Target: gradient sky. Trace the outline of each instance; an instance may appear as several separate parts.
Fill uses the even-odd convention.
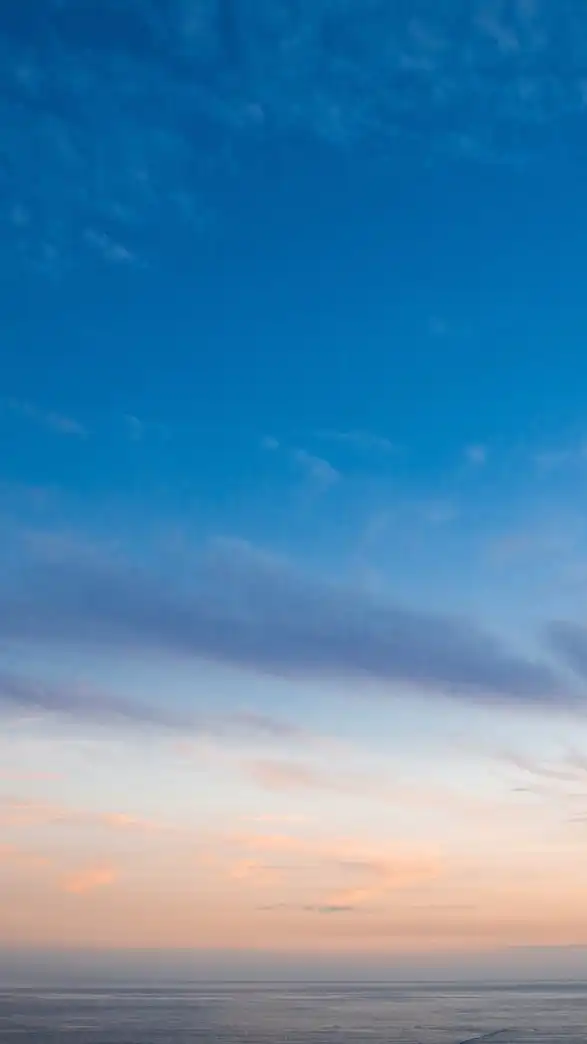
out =
[[[386,974],[392,966],[460,973],[473,967],[549,976],[587,969],[587,444],[587,149],[587,10],[580,0],[51,0],[23,0],[0,11],[2,65],[0,491],[0,945],[30,968],[59,949],[71,971],[77,949],[129,967],[146,950],[168,971],[194,952],[201,974],[333,972]]]

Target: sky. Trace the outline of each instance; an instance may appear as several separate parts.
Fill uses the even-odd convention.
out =
[[[587,257],[587,10],[580,0],[88,0],[31,0],[1,9],[0,311],[0,967],[5,976],[108,974],[212,977],[573,976],[587,971],[587,314],[583,303]]]

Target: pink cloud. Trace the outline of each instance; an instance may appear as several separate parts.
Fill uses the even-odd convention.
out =
[[[260,785],[270,790],[283,791],[303,789],[324,790],[343,792],[356,792],[374,786],[371,780],[348,774],[338,774],[323,770],[312,765],[298,763],[294,761],[275,759],[262,759],[245,764],[245,768]]]
[[[230,870],[230,877],[235,880],[246,881],[253,885],[263,887],[275,884],[279,879],[279,868],[268,866],[254,860],[245,859],[236,863]]]
[[[252,854],[237,861],[232,867],[231,876],[264,884],[279,884],[288,889],[308,880],[308,870],[316,883],[315,887],[321,892],[320,903],[335,907],[363,906],[378,900],[393,891],[422,885],[438,877],[444,870],[440,853],[431,847],[396,844],[371,844],[344,838],[325,839],[296,837],[282,834],[259,834],[237,839],[237,844]],[[272,855],[271,866],[265,866],[261,858]],[[289,858],[293,852],[296,856],[293,865]]]
[[[47,865],[49,860],[34,853],[10,844],[0,844],[0,865],[5,864],[9,864],[23,866],[40,866]]]
[[[83,827],[90,826],[119,831],[131,831],[151,833],[172,829],[167,826],[154,820],[137,817],[121,812],[98,812],[26,799],[5,798],[0,800],[0,826],[19,827],[52,825],[76,826]]]
[[[62,890],[71,894],[82,895],[92,892],[98,889],[112,885],[117,879],[117,873],[112,867],[102,866],[95,866],[86,868],[73,874],[69,875],[62,879]]]

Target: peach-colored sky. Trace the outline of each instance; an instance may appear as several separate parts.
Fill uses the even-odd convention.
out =
[[[39,948],[180,949],[393,955],[481,951],[513,946],[572,946],[587,945],[587,833],[582,817],[587,801],[587,780],[582,763],[562,747],[542,762],[479,746],[474,758],[448,731],[420,774],[414,752],[408,762],[400,749],[387,761],[356,743],[317,736],[299,749],[288,740],[272,741],[270,752],[255,742],[212,739],[179,744],[172,736],[142,738],[23,718],[0,741],[3,769],[0,791],[0,935],[5,946]]]

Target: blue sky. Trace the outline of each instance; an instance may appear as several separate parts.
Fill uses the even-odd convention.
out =
[[[294,955],[302,961],[340,949],[360,963],[520,946],[520,968],[530,968],[529,947],[555,972],[565,966],[559,947],[587,945],[587,916],[581,885],[587,805],[584,708],[587,469],[584,156],[586,16],[577,2],[556,11],[548,0],[397,5],[344,1],[181,0],[103,5],[37,0],[0,16],[3,77],[2,335],[0,522],[2,535],[0,609],[0,807],[3,934],[14,948],[176,949]],[[196,920],[184,923],[169,897],[188,892]]]

